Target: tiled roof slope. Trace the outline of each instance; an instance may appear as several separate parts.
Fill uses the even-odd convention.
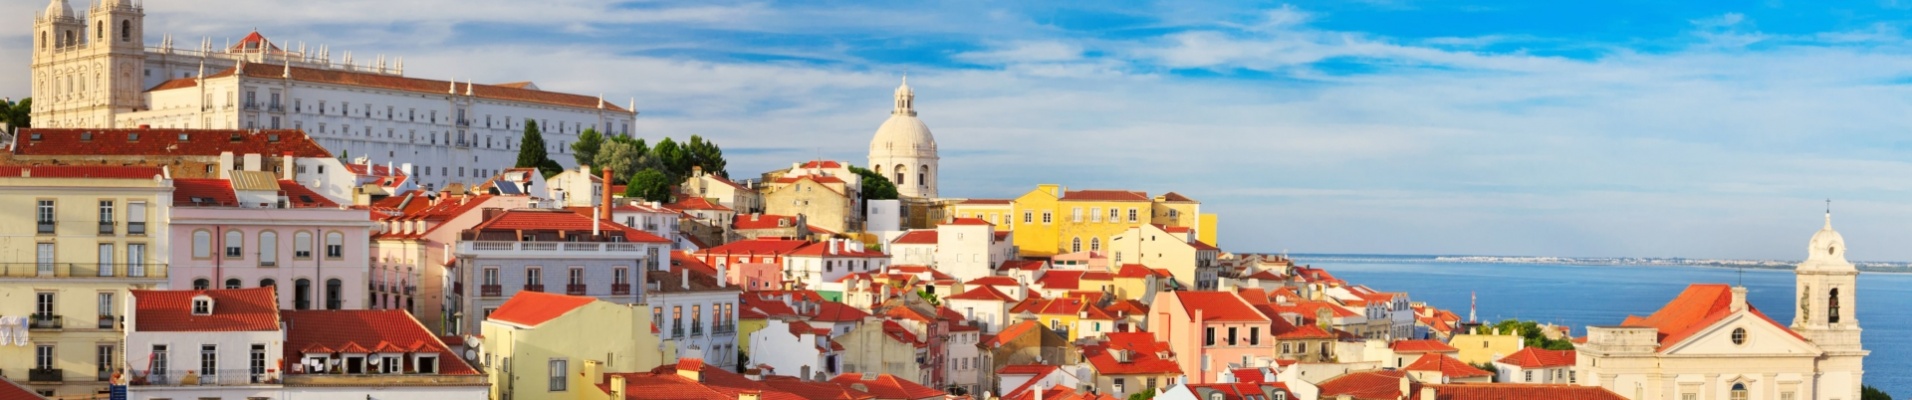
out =
[[[1525,368],[1545,368],[1574,366],[1576,362],[1576,352],[1572,350],[1550,350],[1534,347],[1527,347],[1496,361]]]
[[[28,128],[20,130],[13,154],[23,156],[85,155],[96,156],[217,156],[224,152],[278,156],[288,153],[301,158],[326,158],[334,156],[300,130],[237,130],[177,129],[148,128],[108,129]],[[33,134],[41,135],[39,140],[30,140]]]
[[[404,310],[285,310],[280,313],[288,325],[285,344],[286,359],[299,359],[302,350],[316,345],[335,349],[346,348],[354,345],[370,349],[399,349],[413,353],[437,353],[439,362],[438,373],[442,375],[478,375],[478,371],[449,350],[448,346]]]
[[[570,312],[595,300],[591,297],[575,296],[529,291],[524,291],[518,293],[494,310],[487,319],[513,323],[526,326],[536,326]]]
[[[1693,284],[1659,310],[1647,317],[1629,316],[1622,325],[1633,327],[1650,327],[1658,330],[1662,352],[1731,314],[1732,296],[1730,286],[1723,284]],[[1774,321],[1749,303],[1747,307],[1748,311],[1768,323],[1803,340],[1798,334],[1789,328]]]
[[[124,166],[0,166],[0,178],[98,178],[121,179],[151,179],[156,176],[164,175],[162,169],[158,167]]]
[[[276,331],[280,329],[275,288],[267,287],[259,288],[211,290],[135,290],[131,292],[135,299],[135,314],[132,319],[134,330],[148,332],[213,332],[236,331]],[[213,300],[213,308],[210,315],[192,315],[192,299],[202,293]]]
[[[1560,400],[1622,400],[1626,398],[1600,386],[1587,386],[1564,384],[1466,383],[1424,385],[1436,391],[1436,400],[1526,400],[1537,399]]]
[[[830,382],[846,386],[861,384],[869,390],[866,391],[880,399],[913,399],[943,396],[947,393],[907,380],[901,379],[889,374],[879,374],[872,377],[856,373],[836,375]]]
[[[1429,371],[1438,372],[1447,378],[1464,378],[1490,376],[1494,373],[1474,367],[1455,358],[1439,353],[1428,353],[1406,366],[1403,370],[1414,371]]]
[[[460,97],[469,91],[473,97],[485,99],[527,102],[566,107],[594,109],[601,108],[611,111],[630,112],[626,109],[591,96],[536,90],[515,86],[464,83],[360,72],[309,68],[295,66],[288,68],[282,65],[259,63],[247,63],[242,72],[246,77],[279,79],[288,74],[291,81],[384,89],[438,95],[454,92]],[[207,78],[215,78],[233,75],[235,70],[229,68]]]

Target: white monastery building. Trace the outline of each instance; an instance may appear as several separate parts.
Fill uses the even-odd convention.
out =
[[[1600,386],[1633,400],[1859,400],[1862,384],[1864,351],[1855,306],[1857,269],[1846,259],[1844,238],[1832,228],[1828,212],[1825,226],[1811,237],[1808,258],[1796,267],[1796,315],[1789,327],[1771,319],[1746,301],[1746,287],[1717,284],[1693,284],[1653,315],[1629,318],[1619,326],[1589,326],[1587,341],[1578,345],[1574,380],[1583,385]]]
[[[373,160],[405,159],[418,167],[414,177],[424,184],[439,187],[450,182],[478,182],[499,172],[515,157],[527,121],[536,121],[554,160],[573,168],[569,146],[583,130],[593,128],[605,134],[629,135],[636,112],[596,97],[544,91],[530,82],[488,84],[404,77],[402,59],[380,57],[368,64],[355,64],[349,52],[337,63],[327,48],[286,47],[254,32],[235,43],[218,48],[207,38],[195,49],[176,48],[170,36],[149,47],[144,34],[144,4],[130,0],[99,0],[81,17],[66,0],[51,0],[44,12],[34,18],[32,69],[33,120],[39,128],[98,128],[301,129],[333,153],[369,157]]]

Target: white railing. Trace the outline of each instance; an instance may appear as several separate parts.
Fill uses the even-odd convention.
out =
[[[593,253],[616,252],[641,252],[645,250],[640,244],[634,243],[576,242],[517,242],[495,241],[465,241],[460,243],[460,251],[540,252],[580,252]]]

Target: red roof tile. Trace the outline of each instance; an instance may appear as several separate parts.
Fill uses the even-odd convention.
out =
[[[1237,382],[1235,383],[1215,383],[1186,385],[1186,389],[1197,393],[1211,390],[1215,393],[1220,394],[1221,400],[1252,400],[1265,399],[1269,396],[1263,392],[1264,388],[1275,391],[1283,392],[1284,398],[1298,398],[1287,387],[1285,383],[1269,383]]]
[[[0,166],[0,178],[92,178],[115,179],[152,179],[156,176],[165,175],[160,167],[126,166]]]
[[[276,331],[280,330],[277,306],[276,290],[268,287],[259,288],[211,290],[135,290],[131,292],[135,300],[135,314],[129,318],[134,324],[133,330],[149,332],[213,332],[236,331]],[[193,315],[193,298],[202,294],[214,301],[211,315]]]
[[[1730,308],[1732,302],[1731,287],[1724,284],[1692,284],[1674,299],[1648,317],[1631,316],[1621,325],[1635,327],[1652,327],[1659,331],[1661,351],[1668,349],[1722,319],[1733,314]],[[1775,327],[1787,332],[1797,338],[1804,339],[1791,329],[1772,320],[1749,303],[1747,307],[1749,312]]]
[[[1380,371],[1363,371],[1347,373],[1318,383],[1319,394],[1320,398],[1331,398],[1345,394],[1357,400],[1396,400],[1402,398],[1401,380],[1407,379],[1405,371],[1389,370]]]
[[[218,206],[231,207],[238,206],[238,201],[229,180],[224,179],[174,179],[174,206]]]
[[[726,211],[732,211],[732,209],[710,201],[702,197],[686,196],[681,196],[682,198],[675,202],[663,206],[666,208],[676,210],[703,210]]]
[[[314,346],[344,348],[355,346],[370,346],[371,352],[392,352],[435,353],[439,355],[439,375],[478,375],[478,371],[451,352],[449,347],[404,310],[285,310],[280,313],[288,325],[285,344],[285,359],[301,359],[302,349]]]
[[[242,74],[249,77],[279,79],[288,74],[293,81],[359,87],[367,87],[445,96],[451,90],[462,96],[469,91],[475,98],[527,102],[574,108],[601,109],[627,113],[631,111],[594,97],[500,85],[462,83],[369,73],[327,69],[318,69],[293,66],[288,69],[282,65],[259,63],[246,63]],[[233,75],[233,70],[229,68],[210,77]]]
[[[980,277],[968,281],[965,283],[976,285],[1001,286],[1018,286],[1021,284],[1011,277],[996,275]]]
[[[944,300],[990,300],[1008,302],[1013,302],[1017,300],[997,289],[992,286],[986,285],[977,285],[959,294],[953,296],[945,297]]]
[[[1430,352],[1443,353],[1458,352],[1459,350],[1445,343],[1435,340],[1397,340],[1388,344],[1392,350],[1397,353],[1423,353]]]
[[[102,129],[31,128],[19,130],[20,138],[29,138],[34,134],[42,135],[40,140],[17,140],[13,154],[23,156],[87,155],[96,156],[217,156],[226,151],[236,155],[253,154],[275,157],[289,153],[298,158],[330,158],[332,154],[299,130],[216,130],[194,129]],[[91,137],[82,141],[84,134],[90,133]]]
[[[1012,203],[1014,201],[1007,199],[968,199],[960,202],[959,204],[993,205],[1007,205]]]
[[[1010,364],[998,369],[997,375],[1028,375],[1041,376],[1057,370],[1061,367],[1053,365],[1039,364]]]
[[[778,229],[796,227],[799,222],[797,217],[791,216],[764,214],[738,214],[733,217],[732,227],[737,230]]]
[[[494,310],[487,319],[496,320],[527,326],[536,326],[590,303],[596,299],[590,297],[555,294],[531,291],[521,291]]]
[[[335,208],[339,205],[326,197],[295,181],[289,180],[281,180],[278,182],[280,189],[280,195],[286,197],[291,208]]]
[[[864,374],[850,373],[836,376],[829,381],[849,388],[858,383],[867,388],[867,392],[874,395],[879,399],[916,399],[945,396],[945,392],[887,374],[879,374],[870,379],[864,379]]]
[[[1490,376],[1494,373],[1472,366],[1453,357],[1440,353],[1426,353],[1403,369],[1410,371],[1429,371],[1438,372],[1448,378],[1465,378]]]
[[[500,213],[470,228],[474,232],[499,231],[550,231],[591,232],[594,228],[606,232],[622,232],[627,241],[641,243],[669,243],[670,241],[651,233],[631,228],[614,222],[597,219],[564,210],[534,209],[511,209]]]
[[[998,268],[998,270],[1025,270],[1032,271],[1042,269],[1048,262],[1041,260],[1005,260]]]
[[[1169,192],[1162,195],[1165,201],[1174,202],[1194,202],[1194,200],[1178,193],[1174,192]]]
[[[45,398],[7,379],[0,378],[0,400],[45,400]]]
[[[1497,360],[1498,362],[1518,366],[1522,368],[1545,368],[1574,366],[1576,362],[1576,350],[1549,350],[1536,347],[1526,347],[1510,355]]]
[[[1234,293],[1226,292],[1184,291],[1172,292],[1178,299],[1188,317],[1193,318],[1197,309],[1203,310],[1206,321],[1268,321],[1267,317],[1256,311],[1247,303]]]
[[[956,218],[945,224],[946,225],[980,225],[993,226],[994,224],[978,218]]]
[[[1120,332],[1106,334],[1107,342],[1082,347],[1082,355],[1100,375],[1181,375],[1178,362],[1160,357],[1172,350],[1166,343],[1157,341],[1151,332]],[[1119,357],[1116,352],[1123,352],[1126,357]]]
[[[1537,399],[1560,400],[1625,400],[1625,398],[1603,387],[1561,384],[1503,383],[1457,383],[1453,384],[1428,384],[1422,386],[1434,388],[1436,395],[1435,400],[1522,400]]]
[[[869,315],[867,312],[849,306],[839,302],[829,301],[819,302],[816,314],[809,316],[811,321],[820,322],[853,322],[861,320]]]
[[[891,241],[892,244],[928,244],[933,245],[938,243],[938,232],[934,230],[911,230]]]
[[[995,335],[996,342],[988,343],[991,347],[999,346],[1010,341],[1014,340],[1027,333],[1039,330],[1040,324],[1032,320],[1027,320],[1016,323],[1004,328]]]
[[[1119,190],[1080,190],[1078,191],[1067,191],[1060,200],[1092,201],[1134,201],[1147,202],[1152,200],[1143,192]]]

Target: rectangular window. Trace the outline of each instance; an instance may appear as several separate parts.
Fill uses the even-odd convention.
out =
[[[1227,327],[1227,344],[1232,346],[1237,344],[1237,327]]]
[[[1205,327],[1205,339],[1204,344],[1208,346],[1214,346],[1216,343],[1215,327]]]
[[[1523,372],[1524,379],[1522,379],[1526,382],[1534,382],[1533,371],[1529,370]]]
[[[494,267],[488,267],[483,270],[483,274],[482,281],[484,285],[499,285],[499,269]]]
[[[572,267],[568,271],[568,285],[584,285],[584,272],[583,268]]]
[[[53,292],[38,292],[36,295],[36,300],[34,312],[42,316],[42,318],[50,318],[57,315],[55,314],[56,294]]]
[[[1249,345],[1259,345],[1259,327],[1250,327],[1248,335],[1248,341]]]
[[[326,234],[325,239],[325,256],[329,259],[338,259],[343,257],[343,237],[341,233],[334,232]]]
[[[55,219],[55,204],[53,200],[39,200],[37,210],[36,219],[38,226],[38,233],[43,234],[49,234],[54,233]]]
[[[1072,222],[1080,223],[1083,219],[1083,211],[1080,207],[1072,208]]]
[[[1109,209],[1109,213],[1108,218],[1109,222],[1119,222],[1120,213],[1118,209],[1113,207]]]
[[[252,344],[250,350],[248,364],[249,373],[252,383],[258,383],[264,380],[266,372],[266,365],[267,361],[265,344]]]
[[[54,243],[38,243],[36,246],[36,265],[38,276],[50,276],[54,275]]]
[[[35,357],[35,369],[54,369],[56,364],[55,346],[51,344],[41,344],[36,346]]]
[[[102,292],[97,295],[98,302],[97,306],[98,317],[103,320],[109,320],[113,318],[115,305],[114,300],[115,294],[111,292]]]
[[[1023,214],[1023,223],[1033,223],[1033,212],[1025,211]]]
[[[549,391],[555,392],[567,390],[567,380],[568,376],[566,372],[567,362],[563,359],[553,359],[549,361]]]
[[[99,229],[100,234],[112,234],[116,233],[115,204],[113,200],[101,200],[99,203],[98,215]]]
[[[1042,215],[1042,223],[1046,225],[1052,223],[1053,217],[1052,212],[1046,210]]]
[[[209,379],[217,375],[218,371],[217,349],[216,345],[201,345],[201,360],[199,371],[201,375]]]
[[[98,344],[96,347],[96,377],[100,380],[104,381],[111,377],[111,373],[116,363],[114,363],[116,346],[112,344]]]
[[[99,277],[109,277],[114,276],[115,270],[113,262],[115,253],[115,245],[108,243],[103,243],[98,245],[97,260],[97,272]]]
[[[542,271],[540,267],[531,267],[526,269],[526,276],[525,280],[527,285],[542,285]]]
[[[1099,207],[1094,207],[1090,209],[1090,222],[1101,222],[1101,215]]]
[[[629,273],[628,268],[620,267],[613,270],[614,274],[613,284],[629,284]]]
[[[136,202],[129,202],[127,209],[127,217],[128,224],[127,229],[127,233],[133,235],[144,235],[146,232],[146,224],[147,220],[146,209],[147,204],[143,202],[134,201]]]

